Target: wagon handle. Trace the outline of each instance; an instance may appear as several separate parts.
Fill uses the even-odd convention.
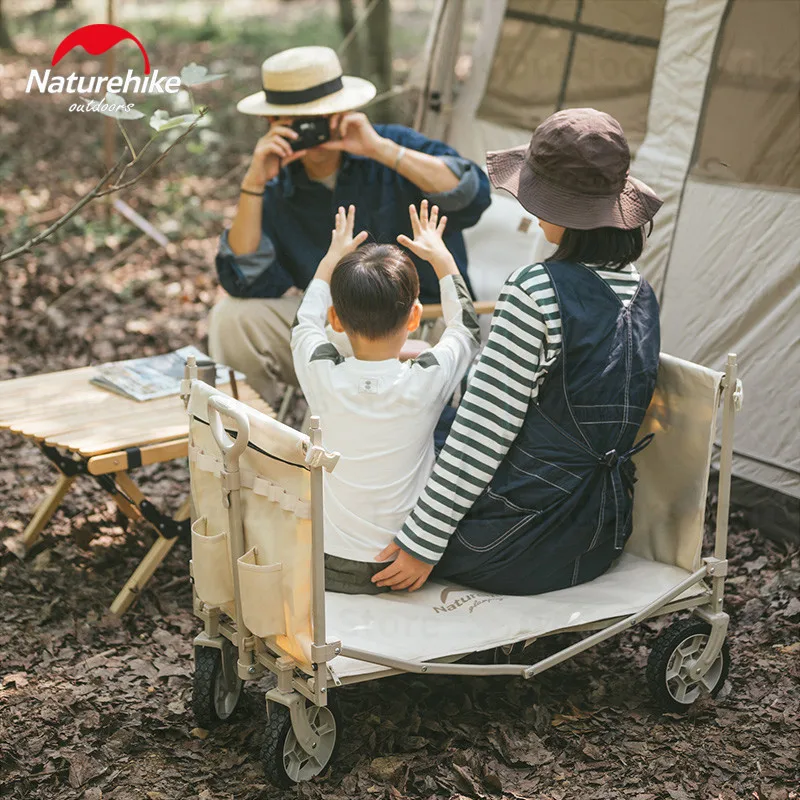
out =
[[[246,414],[236,406],[236,402],[226,396],[214,395],[207,400],[210,427],[214,438],[223,455],[224,460],[228,469],[236,469],[239,456],[243,453],[247,446],[250,435],[250,425]],[[229,436],[222,423],[221,414],[223,414],[234,422],[234,428],[236,432],[236,439],[234,440]]]

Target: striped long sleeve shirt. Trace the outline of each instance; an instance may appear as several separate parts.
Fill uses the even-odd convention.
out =
[[[561,352],[562,326],[554,289],[548,274],[540,263],[518,269],[505,283],[495,310],[487,343],[471,376],[448,437],[425,488],[395,541],[404,550],[420,560],[433,564],[439,561],[451,536],[460,522],[490,482],[514,441],[523,423],[530,403],[536,403],[541,383]],[[596,270],[626,305],[632,300],[639,282],[639,274],[633,264],[618,270]]]

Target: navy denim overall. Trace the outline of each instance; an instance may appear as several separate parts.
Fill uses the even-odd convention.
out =
[[[659,308],[653,291],[644,279],[627,309],[606,282],[589,268],[577,263],[548,261],[545,265],[554,287],[562,322],[562,352],[543,381],[537,403],[531,403],[518,436],[491,481],[455,531],[433,575],[490,592],[525,595],[550,591],[588,581],[602,574],[619,555],[631,532],[634,467],[630,457],[648,442],[634,442],[655,387],[660,345]]]

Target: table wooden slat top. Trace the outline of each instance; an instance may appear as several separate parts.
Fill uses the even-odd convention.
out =
[[[9,417],[13,418],[30,409],[63,402],[65,396],[82,397],[94,396],[99,388],[88,381],[95,373],[93,367],[59,373],[53,373],[10,380],[0,382],[0,421]]]
[[[95,373],[94,366],[66,371],[33,376],[0,382],[0,427],[47,444],[73,451],[87,458],[119,450],[186,438],[188,434],[188,420],[184,404],[178,395],[139,402],[94,385],[88,381]],[[271,417],[275,413],[250,386],[242,381],[237,381],[239,399]],[[217,387],[224,392],[231,394],[231,385],[227,383]]]
[[[187,456],[189,423],[185,406],[178,394],[143,402],[139,402],[90,383],[97,367],[85,367],[66,371],[32,376],[0,382],[0,429],[20,434],[42,445],[51,445],[67,451],[70,466],[45,447],[44,451],[59,470],[58,482],[38,506],[22,535],[22,543],[26,553],[39,541],[42,531],[56,512],[73,482],[82,472],[94,477],[111,475],[112,481],[100,481],[120,510],[130,519],[147,523],[159,533],[155,541],[110,607],[113,614],[120,615],[134,602],[181,534],[188,534],[190,503],[186,499],[174,517],[161,513],[151,502],[147,511],[144,504],[147,499],[127,472],[141,466],[169,461]],[[237,383],[239,399],[269,416],[275,416],[273,410],[242,380]],[[231,383],[220,385],[221,391],[231,394]]]

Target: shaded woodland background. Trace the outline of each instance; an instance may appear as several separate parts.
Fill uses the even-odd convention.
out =
[[[88,481],[76,484],[31,559],[20,561],[16,541],[53,471],[37,449],[3,432],[0,474],[0,796],[17,799],[141,800],[194,799],[454,800],[458,798],[694,800],[701,798],[797,799],[800,726],[800,558],[784,546],[767,541],[735,514],[731,541],[732,575],[728,583],[732,666],[729,682],[716,700],[704,699],[684,718],[658,713],[647,693],[643,670],[650,642],[664,622],[648,624],[550,671],[536,681],[401,677],[340,690],[345,719],[341,755],[328,777],[286,793],[266,785],[257,758],[264,722],[263,685],[250,687],[236,722],[207,734],[196,729],[190,714],[191,640],[200,625],[192,618],[187,546],[179,542],[134,609],[119,622],[104,611],[153,538],[145,527],[123,528],[110,501]],[[88,207],[41,248],[3,264],[0,300],[0,379],[161,352],[192,343],[204,346],[207,314],[219,291],[212,264],[219,234],[235,207],[238,183],[263,123],[235,113],[235,101],[259,86],[259,65],[268,54],[295,44],[342,43],[341,8],[363,11],[363,3],[290,0],[117,3],[117,21],[143,40],[154,66],[171,74],[192,61],[228,75],[197,94],[211,108],[206,123],[123,199],[171,239],[166,251],[100,202]],[[68,114],[66,97],[24,93],[30,68],[46,69],[58,40],[81,24],[103,21],[104,3],[5,2],[1,6],[7,35],[0,57],[0,246],[8,250],[56,219],[103,174],[103,124],[95,114]],[[391,48],[362,47],[350,68],[374,76],[392,66],[392,82],[399,85],[424,41],[433,0],[392,0],[388,29]],[[137,471],[147,494],[163,508],[176,508],[187,488],[188,470],[179,462]],[[407,119],[411,99],[401,96],[376,113]],[[114,48],[119,69],[138,68],[138,50]],[[100,60],[72,53],[75,69],[84,75],[100,68]],[[562,642],[536,643],[525,658],[532,661]],[[127,128],[139,142],[147,135],[145,122]],[[164,107],[164,99],[147,99],[141,110]]]

